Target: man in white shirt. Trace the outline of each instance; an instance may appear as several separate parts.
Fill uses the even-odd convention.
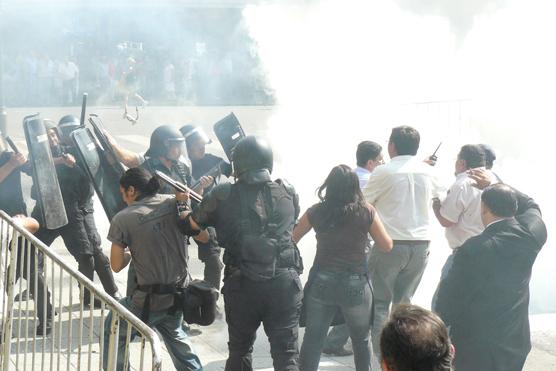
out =
[[[449,246],[453,251],[446,261],[441,273],[440,281],[445,277],[452,264],[455,251],[458,248],[469,238],[481,234],[484,228],[480,215],[481,205],[481,191],[474,184],[476,182],[467,175],[467,170],[485,167],[485,153],[483,149],[480,145],[475,145],[469,144],[462,147],[457,157],[455,164],[455,168],[456,180],[450,188],[446,197],[442,202],[437,197],[433,201],[433,210],[436,217],[442,226],[446,228],[445,233]],[[432,308],[435,309],[436,293],[433,298]]]
[[[371,279],[374,286],[375,314],[372,330],[372,340],[375,357],[380,358],[379,334],[388,317],[390,305],[400,303],[410,303],[412,297],[419,284],[428,260],[430,236],[430,226],[433,215],[431,207],[432,199],[439,196],[441,189],[431,167],[423,161],[416,158],[420,137],[417,130],[408,126],[393,127],[389,141],[388,150],[391,160],[388,164],[378,167],[371,175],[363,191],[366,200],[375,206],[388,233],[394,241],[394,246],[391,252],[381,252],[376,249],[372,249],[369,266]]]
[[[76,98],[78,88],[77,88],[79,72],[79,69],[75,63],[71,61],[69,57],[66,57],[65,61],[61,62],[58,68],[58,74],[60,79],[62,83],[63,96],[63,103],[68,104],[73,104]]]

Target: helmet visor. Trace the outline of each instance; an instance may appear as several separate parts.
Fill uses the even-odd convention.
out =
[[[212,141],[205,132],[202,128],[197,127],[191,130],[184,135],[184,137],[189,144],[193,141],[200,141],[204,144],[208,144],[212,143]]]
[[[66,143],[70,143],[70,134],[74,131],[80,127],[80,125],[78,124],[72,124],[74,123],[70,124],[59,125],[57,129],[61,140]]]
[[[181,156],[185,155],[186,152],[185,147],[185,142],[184,138],[173,138],[165,140],[166,150],[166,157],[171,160],[177,161]]]

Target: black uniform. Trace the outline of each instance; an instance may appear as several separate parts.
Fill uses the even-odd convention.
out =
[[[43,253],[35,251],[35,247],[31,246],[29,254],[20,237],[18,244],[15,278],[16,280],[22,277],[29,281],[29,288],[31,295],[37,299],[37,315],[39,320],[40,328],[44,330],[44,325],[51,317],[52,311],[52,307],[50,299],[50,293],[46,287],[47,313],[44,312],[44,293],[46,284],[44,274],[44,264]],[[21,215],[27,215],[27,210],[22,193],[21,182],[21,178],[22,166],[11,172],[0,184],[0,209],[4,211],[10,216]],[[4,166],[14,154],[5,150],[0,156],[0,166]],[[35,287],[34,283],[35,275],[37,275],[37,288],[38,292],[35,292]],[[23,273],[21,270],[21,259],[23,259]],[[27,258],[30,255],[30,261],[28,265]],[[35,273],[35,264],[39,269]],[[43,334],[43,331],[39,331],[39,335]],[[29,265],[29,272],[26,270]],[[34,259],[38,259],[37,264]],[[9,266],[8,270],[12,269]]]
[[[252,370],[252,352],[257,329],[262,322],[270,342],[275,370],[298,370],[298,326],[302,295],[302,286],[298,276],[302,266],[297,248],[292,240],[293,227],[299,212],[298,199],[292,187],[271,180],[268,172],[268,176],[248,182],[240,180],[236,183],[218,185],[205,197],[197,209],[193,211],[192,218],[203,228],[214,226],[218,234],[218,239],[225,250],[224,261],[226,265],[223,291],[229,335],[229,357],[226,364],[226,370]]]
[[[100,248],[101,239],[94,222],[92,203],[93,188],[87,175],[78,162],[71,168],[63,164],[55,166],[68,220],[68,224],[60,228],[51,230],[42,226],[35,236],[48,246],[60,235],[63,239],[65,246],[78,263],[78,270],[93,281],[95,270],[106,292],[111,295],[115,294],[118,290],[114,280],[109,261]],[[42,219],[38,203],[32,213],[34,218]],[[85,302],[88,303],[90,292],[85,290]]]
[[[170,177],[175,180],[187,185],[192,183],[191,172],[187,165],[180,161],[175,161],[170,169],[165,166],[157,157],[146,156],[144,162],[139,166],[149,171],[153,176],[157,170],[162,172]],[[175,191],[173,187],[165,183],[161,182],[161,187],[159,191],[160,194],[174,194]]]
[[[217,240],[216,231],[212,226],[206,229],[211,237],[207,243],[196,241],[198,248],[198,258],[205,264],[204,271],[204,280],[208,282],[218,290],[220,287],[223,264],[220,258],[221,250]],[[194,179],[199,179],[204,175],[223,161],[223,159],[217,156],[210,154],[206,154],[201,160],[191,160],[192,170],[192,175]],[[213,188],[215,183],[209,187],[203,191],[207,193]]]

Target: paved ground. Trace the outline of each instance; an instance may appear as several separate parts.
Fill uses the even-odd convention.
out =
[[[143,151],[148,144],[150,132],[159,124],[168,123],[182,124],[194,122],[205,127],[206,132],[211,132],[211,124],[231,111],[234,111],[248,133],[265,133],[267,121],[273,109],[265,107],[252,108],[248,107],[198,108],[182,107],[178,108],[150,107],[143,111],[139,123],[133,127],[121,118],[122,110],[114,107],[98,108],[90,110],[101,115],[109,131],[114,134],[121,144],[132,150]],[[76,341],[80,326],[85,335],[91,328],[97,338],[100,332],[102,317],[99,309],[95,311],[92,322],[87,320],[81,325],[79,318],[79,305],[68,306],[71,291],[73,303],[77,303],[78,291],[77,286],[66,278],[63,282],[63,292],[62,297],[64,305],[58,319],[62,326],[62,337],[55,334],[44,343],[45,349],[50,349],[53,338],[56,345],[59,341],[63,349],[70,349],[68,353],[52,360],[52,367],[47,353],[45,360],[46,369],[56,369],[59,361],[61,369],[67,369],[69,358],[69,368],[85,368],[89,361],[89,357],[77,358],[79,346]],[[526,371],[547,370],[556,370],[556,314],[543,314],[532,316],[533,349],[526,364]],[[227,353],[227,332],[225,322],[221,319],[210,327],[202,329],[202,334],[191,338],[206,370],[219,370],[223,368]],[[436,283],[437,269],[445,257],[446,252],[442,249],[436,249],[433,242],[433,252],[429,266],[415,300],[417,304],[427,306]],[[255,347],[254,364],[257,369],[272,369],[272,363],[267,342],[264,333],[260,331]],[[38,110],[26,110],[10,109],[9,114],[10,123],[9,133],[18,144],[25,146],[20,124],[22,117]],[[40,338],[35,344],[29,338],[34,324],[31,322],[28,328],[14,329],[14,336],[19,337],[19,342],[14,342],[12,352],[16,351],[19,344],[21,354],[26,347],[42,349],[43,344]],[[348,370],[354,368],[352,357],[332,358],[323,357],[321,361],[320,370]],[[58,108],[40,109],[43,116],[56,119],[69,112],[79,115],[77,107],[66,110]],[[202,264],[197,260],[196,247],[192,247],[190,253],[190,264],[193,277],[202,276]],[[311,263],[314,252],[314,241],[307,237],[301,249],[307,266]],[[91,347],[91,363],[98,367],[99,346],[97,342],[82,341],[84,349]],[[64,257],[65,262],[73,266],[77,265],[58,239],[52,248]],[[97,223],[102,236],[106,236],[108,223],[97,202]],[[136,366],[140,353],[140,344],[136,341],[132,347],[132,362]],[[127,274],[125,270],[115,275],[118,285],[124,291]],[[32,358],[21,355],[17,361],[19,368],[23,369],[23,365],[32,365]],[[164,371],[173,369],[169,355],[164,351]],[[14,310],[19,314],[25,315],[28,311],[26,307],[27,302],[23,302],[20,308],[17,303]],[[109,244],[105,239],[102,246],[108,255]],[[213,145],[211,149],[215,152],[222,152],[218,145]],[[26,179],[25,186],[30,185]]]

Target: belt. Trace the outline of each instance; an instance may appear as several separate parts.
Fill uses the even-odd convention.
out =
[[[429,244],[430,242],[430,240],[393,240],[393,243],[396,244],[413,246],[425,244]]]
[[[177,308],[180,301],[179,293],[176,286],[178,284],[174,283],[172,284],[157,284],[137,285],[137,290],[141,291],[146,293],[146,295],[141,313],[140,318],[143,322],[147,322],[149,318],[150,314],[150,310],[151,296],[153,294],[174,294],[174,305],[167,311],[170,313],[174,313]]]

